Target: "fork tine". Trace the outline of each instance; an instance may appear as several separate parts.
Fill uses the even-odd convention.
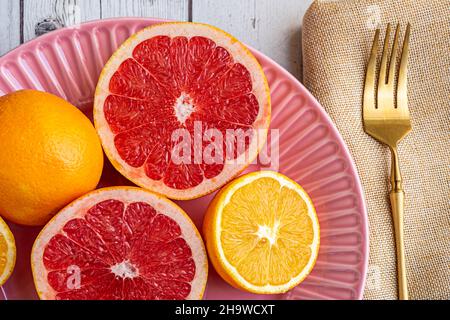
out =
[[[399,72],[397,90],[397,108],[401,109],[407,112],[408,111],[407,102],[407,68],[409,53],[409,48],[410,28],[410,24],[408,23],[405,33],[403,45],[401,58]]]
[[[388,24],[386,29],[386,33],[385,37],[383,50],[378,81],[378,84],[379,88],[387,83],[387,79],[386,76],[387,72],[388,54],[390,33],[391,31],[390,24]]]
[[[376,67],[378,47],[379,38],[380,30],[377,28],[374,38],[373,42],[370,56],[369,61],[367,65],[366,75],[364,87],[364,95],[363,106],[364,112],[371,111],[369,110],[375,109],[375,92],[374,94],[375,87]]]
[[[389,64],[389,69],[388,80],[387,82],[389,87],[393,90],[395,77],[395,73],[397,62],[398,41],[399,35],[400,24],[397,24],[393,43],[393,47],[391,52],[391,56]]]

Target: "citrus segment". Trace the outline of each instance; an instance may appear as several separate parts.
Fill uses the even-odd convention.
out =
[[[267,171],[262,171],[246,175],[235,180],[219,192],[209,207],[204,221],[204,232],[209,255],[214,266],[220,275],[231,284],[239,288],[256,293],[282,293],[292,288],[302,281],[311,270],[317,257],[319,245],[319,226],[314,207],[308,195],[297,183],[278,173]]]
[[[2,286],[8,279],[12,273],[15,265],[16,255],[16,249],[14,237],[10,230],[8,226],[0,216],[0,286]]]
[[[265,142],[270,119],[270,97],[267,82],[260,65],[247,49],[235,39],[221,30],[207,25],[195,23],[166,23],[147,28],[133,36],[122,45],[105,66],[97,86],[94,110],[95,123],[107,155],[120,172],[138,185],[175,199],[188,199],[198,197],[217,189],[246,167],[255,157]],[[189,141],[188,155],[181,162],[174,158],[174,148],[182,142],[173,135],[180,130],[187,133]],[[204,152],[213,140],[206,135],[213,130],[221,134],[223,142],[216,141],[223,152],[214,152],[213,161],[204,159]],[[247,133],[242,143],[233,138],[226,141],[227,129]],[[200,139],[199,145],[194,143]]]
[[[60,212],[43,230],[35,242],[32,253],[33,274],[37,290],[41,299],[61,299],[65,300],[94,299],[118,300],[123,299],[153,300],[158,299],[200,299],[203,295],[207,274],[207,260],[203,243],[194,225],[181,209],[168,200],[138,188],[115,187],[96,191],[76,201]]]

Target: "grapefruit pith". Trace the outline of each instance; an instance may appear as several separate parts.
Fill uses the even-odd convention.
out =
[[[164,23],[146,28],[129,38],[116,52],[105,66],[99,80],[95,95],[94,114],[95,124],[106,154],[118,171],[137,185],[174,199],[189,199],[196,198],[216,190],[239,173],[254,160],[266,141],[271,112],[269,87],[261,67],[253,55],[237,40],[223,31],[208,25],[196,23]]]
[[[95,191],[75,201],[65,208],[46,225],[37,238],[33,246],[31,259],[33,275],[37,292],[41,299],[82,300],[114,300],[201,299],[205,288],[207,277],[207,259],[204,245],[196,228],[188,216],[175,204],[165,198],[139,188],[129,187],[112,187]]]

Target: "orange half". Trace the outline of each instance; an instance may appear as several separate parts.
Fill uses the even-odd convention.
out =
[[[0,217],[0,287],[4,284],[12,274],[15,265],[16,257],[16,249],[14,237],[5,221]]]
[[[94,113],[95,126],[101,139],[106,155],[117,170],[137,185],[173,199],[183,200],[197,198],[220,188],[243,170],[254,160],[266,141],[271,112],[269,87],[261,66],[249,50],[234,37],[215,27],[200,23],[174,22],[153,25],[130,37],[113,55],[102,71],[95,94]],[[215,146],[209,141],[211,132],[220,132],[223,141],[214,140],[222,150],[221,154],[208,146]],[[241,136],[241,145],[237,139],[224,140],[229,132]],[[178,153],[176,146],[182,147],[183,151]],[[176,159],[177,154],[183,154],[182,159]]]

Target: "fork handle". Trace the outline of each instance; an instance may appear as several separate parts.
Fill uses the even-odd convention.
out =
[[[401,176],[397,150],[396,148],[391,148],[392,157],[391,176],[392,189],[390,193],[390,199],[394,226],[396,247],[398,283],[398,295],[400,300],[409,300],[407,285],[406,264],[404,245],[404,227],[403,223],[404,215],[404,205],[405,195],[402,186],[402,180]]]
[[[404,198],[404,191],[396,191],[392,190],[390,194],[390,198],[392,210],[394,226],[395,234],[396,245],[397,261],[398,285],[398,292],[400,300],[409,300],[408,293],[407,285],[406,266],[406,261],[405,256],[404,245],[403,220]]]

